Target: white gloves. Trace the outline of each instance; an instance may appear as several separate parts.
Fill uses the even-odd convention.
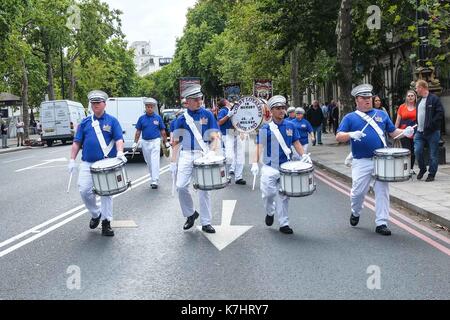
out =
[[[68,166],[68,170],[69,174],[72,174],[76,168],[77,166],[77,164],[76,164],[74,159],[70,159]]]
[[[118,151],[117,154],[116,158],[117,158],[123,162],[126,163],[127,161],[127,159],[123,152],[124,151]]]
[[[353,132],[349,132],[350,137],[354,140],[357,141],[361,141],[361,138],[365,137],[367,135],[361,131],[355,131]]]
[[[169,142],[166,142],[165,145],[165,146],[168,150],[171,146]]]
[[[310,156],[309,152],[308,154],[303,154],[303,155],[300,161],[306,163],[312,164],[312,161],[310,157]]]
[[[231,110],[229,110],[227,115],[230,119],[234,114],[235,113]]]
[[[414,128],[413,128],[410,126],[406,127],[403,131],[403,135],[406,137],[411,138],[414,134]]]
[[[351,167],[352,165],[353,156],[352,152],[350,152],[344,161],[344,163],[347,167]]]
[[[259,168],[258,163],[253,163],[251,169],[252,174],[254,175],[258,175],[259,171]]]
[[[138,147],[138,143],[134,142],[132,146],[133,153],[134,152],[136,151]]]

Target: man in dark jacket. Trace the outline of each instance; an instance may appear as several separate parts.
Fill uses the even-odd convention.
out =
[[[428,83],[423,80],[417,80],[415,88],[417,93],[421,98],[417,103],[417,122],[418,124],[417,131],[414,138],[414,146],[415,154],[420,170],[417,176],[417,179],[421,179],[427,170],[424,159],[424,147],[426,141],[428,143],[429,153],[429,172],[426,181],[429,182],[434,180],[438,167],[438,154],[440,135],[440,130],[444,116],[444,109],[439,97],[429,92]]]
[[[322,126],[324,118],[324,116],[321,108],[318,101],[314,99],[312,107],[308,110],[306,116],[307,120],[312,124],[313,130],[315,141],[316,141],[317,141],[319,145],[322,145],[321,137],[322,131]],[[312,143],[314,146],[316,142]]]

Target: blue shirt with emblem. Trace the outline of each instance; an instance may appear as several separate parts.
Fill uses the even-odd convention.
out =
[[[364,131],[366,136],[361,138],[361,141],[355,141],[351,138],[351,149],[353,154],[353,158],[357,159],[366,158],[372,158],[376,149],[383,148],[384,146],[377,132],[373,129],[371,125],[368,125]],[[354,112],[353,112],[346,115],[343,119],[337,131],[338,132],[346,132],[361,131],[367,123],[364,119]],[[375,114],[374,120],[383,132],[387,132],[390,133],[396,130],[395,126],[390,119],[387,113],[381,110],[373,109],[365,113],[372,118]]]
[[[104,155],[94,129],[92,126],[92,119],[90,115],[81,121],[75,136],[74,141],[80,143],[82,146],[82,161],[91,162],[95,162],[104,159]],[[94,120],[98,120],[99,122],[100,128],[107,146],[112,140],[116,141],[123,140],[122,129],[118,120],[114,117],[106,113],[105,113],[99,118],[93,115]],[[116,157],[117,153],[116,147],[114,142],[114,146],[107,156],[110,158]]]
[[[219,127],[215,118],[212,112],[202,107],[198,110],[195,111],[187,110],[188,114],[192,117],[197,128],[199,132],[203,137],[203,141],[208,142],[210,141],[210,136],[211,132],[219,132]],[[175,120],[174,129],[174,134],[173,136],[175,141],[180,141],[183,150],[202,150],[191,130],[186,122],[185,114],[183,114]]]
[[[222,135],[226,135],[226,130],[230,129],[234,129],[233,125],[232,124],[231,119],[228,119],[224,124],[220,125],[220,128]],[[218,114],[218,120],[220,120],[227,116],[229,109],[225,107],[221,108]]]
[[[280,165],[288,161],[287,157],[281,147],[278,141],[274,136],[270,129],[269,124],[264,124],[261,128],[256,138],[256,143],[264,145],[263,156],[263,163],[274,168],[278,169]],[[278,124],[278,128],[288,148],[291,148],[294,142],[299,140],[299,136],[292,122],[284,118],[280,124]]]
[[[140,116],[136,125],[136,129],[137,129],[142,131],[142,138],[145,140],[149,140],[161,137],[161,130],[166,129],[162,119],[159,115],[154,113],[150,117],[147,113],[141,116]]]
[[[300,144],[304,145],[308,144],[309,141],[308,134],[313,132],[313,129],[309,121],[304,118],[303,117],[300,121],[296,118],[292,120],[291,120],[299,136]]]

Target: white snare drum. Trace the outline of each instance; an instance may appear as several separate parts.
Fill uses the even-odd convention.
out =
[[[110,158],[106,159],[100,160],[91,165],[90,170],[92,176],[93,182],[93,189],[94,193],[100,196],[109,196],[113,195],[118,194],[127,190],[131,183],[128,179],[127,173],[125,167],[125,163],[120,160],[116,158]]]
[[[279,171],[281,176],[280,181],[280,193],[290,197],[301,197],[310,195],[316,190],[316,185],[314,181],[313,168],[312,164],[305,163],[300,161],[290,161],[282,164]]]
[[[236,130],[245,133],[249,133],[254,131],[259,128],[262,124],[264,116],[265,111],[263,102],[258,98],[251,96],[241,98],[232,108],[233,114],[231,120],[232,124]]]
[[[226,168],[226,162],[225,157],[221,156],[215,156],[213,157],[203,157],[196,160],[194,162],[193,170],[194,188],[201,190],[214,190],[221,189],[227,186],[228,182]]]
[[[376,180],[388,182],[398,182],[405,181],[409,180],[411,176],[410,169],[410,152],[408,149],[400,148],[381,148],[375,150],[373,160],[374,158],[374,172],[373,174]]]

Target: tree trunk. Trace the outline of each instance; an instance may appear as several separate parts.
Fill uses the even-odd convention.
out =
[[[292,50],[290,59],[291,61],[291,69],[290,80],[291,88],[292,106],[296,107],[300,107],[301,105],[299,88],[298,84],[299,64],[298,62],[299,58],[299,54],[300,50],[299,45],[296,45],[294,49]]]
[[[346,114],[353,111],[354,100],[351,95],[352,85],[352,67],[351,44],[352,29],[351,28],[351,14],[352,0],[342,0],[339,14],[336,33],[337,33],[337,54],[338,76],[338,84],[340,91],[339,99],[342,107],[342,111],[340,114],[340,119]]]
[[[28,74],[27,67],[25,63],[24,59],[22,59],[22,70],[23,74],[22,79],[22,90],[21,94],[22,102],[21,112],[22,116],[22,120],[24,123],[24,139],[28,139],[29,137],[29,113],[28,108],[29,110],[28,103],[28,86],[29,88],[28,79]]]
[[[76,80],[75,77],[73,73],[73,66],[70,67],[69,78],[69,84],[68,99],[71,100],[75,101],[74,97],[75,93]]]
[[[47,74],[48,88],[48,92],[49,100],[55,100],[54,83],[53,71],[52,66],[52,59],[51,55],[50,48],[49,46],[45,46],[45,60],[47,67]]]

